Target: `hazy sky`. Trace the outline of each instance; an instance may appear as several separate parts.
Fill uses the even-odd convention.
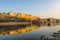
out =
[[[36,16],[38,16],[42,18],[52,17],[55,18],[59,18],[60,20],[60,0],[0,0],[0,11],[5,12],[13,11],[14,12],[21,12],[29,14]]]

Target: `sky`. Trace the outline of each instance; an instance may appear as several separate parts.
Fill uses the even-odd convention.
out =
[[[20,12],[33,15],[33,16],[37,16],[41,18],[55,18],[60,19],[60,0],[0,0],[0,11],[3,12],[7,12],[11,11],[16,12]]]

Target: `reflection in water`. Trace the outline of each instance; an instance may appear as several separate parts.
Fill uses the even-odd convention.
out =
[[[4,34],[2,35],[9,34],[10,35],[23,33],[25,32],[32,31],[32,30],[37,28],[41,26],[31,25],[21,25],[19,26],[18,27],[18,28],[11,29],[12,27],[8,29],[3,29],[5,28],[1,29],[0,30],[0,34]]]
[[[33,39],[38,39],[39,38],[40,39],[40,36],[42,40],[42,37],[44,37],[44,36],[49,34],[50,35],[51,32],[54,32],[60,29],[60,27],[59,27],[60,25],[59,26],[56,26],[54,23],[50,23],[50,24],[44,24],[43,26],[39,26],[39,25],[31,25],[29,24],[29,25],[5,26],[0,28],[0,34],[3,35],[3,37],[0,36],[0,38],[2,38],[2,39],[5,37],[6,37],[6,39],[9,39],[10,38],[10,40],[13,40],[13,39],[20,39],[21,38],[21,39],[25,39],[26,38],[28,39],[29,38],[29,39],[32,39],[33,38]],[[37,29],[37,30],[32,31],[33,29]],[[15,35],[15,34],[18,34],[18,35]],[[52,26],[51,28],[50,26]],[[11,34],[12,36],[10,36]],[[14,38],[15,36],[16,38]],[[26,34],[25,34],[26,31]],[[8,35],[5,34],[8,34]],[[41,36],[43,36],[41,37]],[[55,26],[54,25],[55,25]],[[48,27],[49,26],[49,27]],[[37,28],[38,28],[38,29]],[[23,34],[24,33],[24,34]],[[22,34],[22,35],[21,34]],[[5,35],[5,36],[4,35]],[[9,35],[9,36],[8,35]],[[14,35],[14,36],[13,35]],[[12,38],[12,39],[11,39]]]
[[[3,27],[5,26],[1,27],[0,28],[0,34],[4,34],[3,35],[7,34],[11,35],[16,34],[20,34],[25,32],[32,31],[32,30],[37,28],[41,26],[37,25],[32,25],[28,24],[30,25],[22,25],[12,26],[6,27],[8,26]],[[49,24],[44,24],[44,26],[53,26],[55,24],[53,23],[47,23]]]
[[[52,26],[59,25],[59,23],[45,23],[44,26]]]
[[[49,26],[54,26],[56,24],[52,23],[47,23],[44,25]]]

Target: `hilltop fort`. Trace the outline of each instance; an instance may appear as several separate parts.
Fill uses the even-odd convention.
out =
[[[6,13],[4,12],[0,12],[0,26],[3,25],[12,25],[25,24],[30,24],[43,25],[47,24],[50,25],[52,23],[57,24],[55,23],[60,23],[60,20],[59,19],[51,18],[42,19],[38,17],[27,14],[23,13],[18,12],[20,13],[10,12]]]

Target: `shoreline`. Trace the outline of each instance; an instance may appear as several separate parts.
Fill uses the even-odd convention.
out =
[[[15,25],[26,24],[31,24],[31,22],[0,22],[0,26],[11,25]]]

